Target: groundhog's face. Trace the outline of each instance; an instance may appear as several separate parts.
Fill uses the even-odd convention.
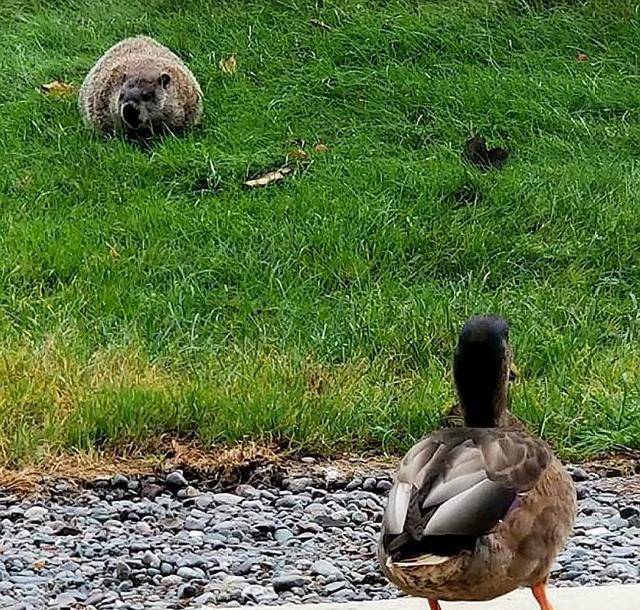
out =
[[[157,75],[137,75],[133,77],[125,77],[120,91],[118,103],[119,113],[123,123],[128,130],[137,132],[151,130],[162,120],[164,106],[167,96],[167,89],[171,83],[171,78],[169,74],[164,73]]]

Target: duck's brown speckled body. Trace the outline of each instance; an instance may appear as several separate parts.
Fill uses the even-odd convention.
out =
[[[498,318],[480,317],[469,321],[463,330],[456,355],[455,376],[466,427],[443,429],[429,436],[412,448],[401,462],[385,513],[379,549],[380,564],[388,578],[409,595],[428,598],[433,609],[439,608],[438,601],[481,601],[493,599],[522,586],[531,586],[542,610],[551,610],[544,588],[552,565],[571,532],[577,511],[576,493],[571,478],[546,444],[526,431],[506,410],[510,351],[508,347],[506,322]],[[477,402],[473,394],[473,384],[477,387]]]

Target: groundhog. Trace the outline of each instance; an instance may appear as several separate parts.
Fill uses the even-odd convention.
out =
[[[141,36],[126,39],[109,49],[89,72],[80,90],[79,99],[80,109],[86,123],[106,136],[118,134],[135,138],[146,138],[168,132],[175,133],[198,123],[202,116],[203,97],[201,89],[193,74],[176,54],[149,37]]]

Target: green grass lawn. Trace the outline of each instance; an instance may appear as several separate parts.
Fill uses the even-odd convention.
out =
[[[640,447],[640,19],[631,0],[288,1],[130,0],[4,0],[0,9],[0,343],[0,459],[6,463],[33,461],[50,452],[146,442],[163,434],[194,437],[207,444],[250,438],[272,440],[307,451],[379,448],[398,451],[434,426],[453,399],[449,368],[456,335],[469,314],[494,311],[510,319],[520,379],[515,388],[512,407],[567,456],[584,456],[619,446]],[[39,85],[58,79],[79,85],[92,64],[113,42],[137,33],[151,34],[183,56],[200,80],[207,100],[203,126],[185,138],[161,141],[150,154],[121,141],[102,141],[84,130],[73,98],[59,100],[39,93]],[[515,151],[504,170],[480,173],[459,158],[466,138],[476,132]],[[285,183],[260,190],[242,189],[245,177],[280,164],[302,139],[311,155]],[[235,53],[238,73],[222,74],[218,62]],[[317,142],[326,143],[329,152],[312,152]],[[331,31],[310,24],[313,18],[327,23]]]

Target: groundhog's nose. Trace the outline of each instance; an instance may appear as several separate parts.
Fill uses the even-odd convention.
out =
[[[141,124],[140,112],[138,106],[133,103],[125,103],[122,108],[122,117],[127,126],[133,129],[138,129]]]

